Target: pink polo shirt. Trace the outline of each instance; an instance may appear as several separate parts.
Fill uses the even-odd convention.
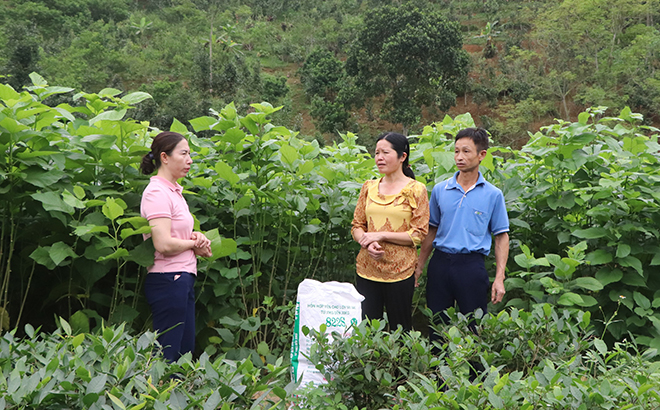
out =
[[[171,222],[171,237],[176,238],[190,240],[194,226],[194,221],[187,204],[182,194],[182,187],[178,184],[173,184],[162,177],[152,176],[148,185],[143,193],[141,203],[141,215],[148,220],[159,218],[169,218]],[[196,257],[192,249],[176,255],[166,256],[155,250],[154,259],[154,264],[148,268],[148,272],[188,272],[196,275]],[[146,239],[151,235],[143,235]]]

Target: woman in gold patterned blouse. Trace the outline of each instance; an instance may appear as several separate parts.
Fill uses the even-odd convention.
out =
[[[407,138],[399,133],[383,133],[377,140],[375,155],[376,164],[383,177],[376,180],[366,181],[362,187],[352,222],[352,236],[362,246],[357,258],[357,290],[366,298],[362,303],[363,318],[382,319],[384,307],[387,312],[390,327],[393,331],[399,324],[406,330],[412,329],[412,299],[416,282],[414,271],[418,260],[417,247],[428,233],[429,213],[428,193],[424,184],[416,181],[413,173],[408,164],[409,154],[409,144]]]

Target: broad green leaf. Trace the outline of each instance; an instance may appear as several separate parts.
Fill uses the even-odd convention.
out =
[[[114,198],[108,197],[106,201],[102,208],[102,212],[108,219],[113,220],[117,219],[119,217],[124,215],[124,209],[118,203]]]
[[[225,106],[220,112],[221,115],[228,120],[233,120],[235,119],[237,115],[237,111],[235,107],[234,102],[231,102],[231,103]]]
[[[527,269],[528,269],[533,266],[530,259],[534,258],[530,258],[524,254],[519,254],[514,257],[515,262],[521,267]]]
[[[63,172],[55,169],[51,170],[47,170],[34,167],[31,167],[25,171],[25,176],[24,180],[29,183],[38,187],[43,188],[49,187],[53,185],[61,179],[67,175]]]
[[[82,236],[93,233],[109,233],[109,229],[108,226],[86,225],[82,225],[84,226],[79,226],[75,227],[74,232],[77,236]]]
[[[0,100],[8,101],[11,100],[17,100],[20,98],[20,94],[14,90],[11,86],[4,84],[0,84]]]
[[[280,152],[282,159],[282,161],[289,165],[293,165],[294,162],[298,159],[299,159],[299,155],[296,149],[295,149],[288,144],[284,145],[280,148]]]
[[[190,120],[190,123],[196,132],[208,130],[212,129],[213,125],[217,122],[217,119],[207,116],[203,116],[205,117],[200,117]]]
[[[99,97],[114,97],[121,94],[122,92],[121,90],[113,88],[108,87],[101,90],[98,94]]]
[[[656,253],[653,258],[650,264],[651,266],[655,266],[660,265],[660,253]]]
[[[643,288],[646,288],[647,284],[644,276],[640,275],[635,272],[626,272],[620,282],[626,285]]]
[[[241,124],[247,128],[250,133],[254,135],[258,135],[259,133],[259,129],[255,121],[251,118],[244,117],[239,120]]]
[[[600,354],[604,356],[605,355],[607,354],[608,350],[606,343],[602,340],[597,338],[597,339],[594,340],[594,345]]]
[[[31,259],[40,264],[51,270],[55,268],[56,266],[49,254],[50,247],[39,246],[29,255]]]
[[[124,218],[117,220],[118,225],[130,224],[133,228],[137,229],[142,227],[149,226],[149,223],[147,219],[141,216],[133,216],[135,217]]]
[[[155,248],[154,250],[152,239],[147,239],[149,240],[144,241],[129,251],[129,255],[124,259],[135,262],[141,266],[146,267],[150,266],[154,264],[154,256]]]
[[[627,256],[623,258],[617,258],[617,263],[618,261],[621,266],[629,267],[633,267],[640,275],[643,275],[643,267],[641,262],[638,258],[631,256]]]
[[[453,170],[455,165],[454,157],[453,153],[449,152],[442,151],[440,152],[436,151],[431,154],[436,163],[437,163],[444,172],[448,172]]]
[[[80,209],[84,209],[85,207],[85,203],[79,199],[67,190],[62,191],[62,198],[64,202],[74,208]],[[75,193],[75,188],[78,188],[82,190],[83,189],[77,186],[73,188]],[[84,189],[83,191],[83,197],[84,195]]]
[[[51,157],[60,153],[56,151],[23,151],[21,152],[17,152],[15,156],[22,160],[27,160],[35,158],[46,157]],[[43,170],[43,168],[39,168],[37,169]],[[55,171],[62,172],[57,170]]]
[[[217,228],[210,231],[206,232],[206,236],[211,242],[211,247],[213,255],[209,260],[213,261],[219,258],[228,256],[236,252],[237,248],[237,243],[232,239],[226,238],[222,238],[219,233]]]
[[[602,249],[597,250],[592,252],[586,255],[585,259],[593,265],[598,265],[610,263],[613,259],[612,253]]]
[[[126,102],[130,104],[136,104],[153,97],[151,95],[145,92],[134,92],[129,94],[122,97],[121,99]]]
[[[47,81],[39,74],[35,72],[30,72],[29,77],[31,81],[34,86],[45,87],[48,85]]]
[[[314,168],[314,162],[311,160],[307,160],[299,167],[297,171],[297,175],[303,175],[307,174],[313,170]]]
[[[616,253],[616,257],[619,258],[623,258],[627,257],[630,253],[632,248],[628,245],[622,243],[618,245]]]
[[[433,149],[434,148],[429,148],[423,151],[423,153],[424,159],[428,167],[432,169],[434,168],[435,161],[432,155]]]
[[[124,117],[126,113],[126,108],[121,110],[115,110],[107,111],[103,112],[90,120],[89,119],[89,124],[92,125],[100,121],[121,121]]]
[[[113,147],[117,141],[117,137],[113,135],[96,134],[92,134],[84,137],[81,141],[86,143],[90,143],[94,147],[98,149],[109,149]]]
[[[638,292],[633,292],[633,297],[638,306],[642,307],[644,309],[650,309],[651,307],[651,302],[647,297],[642,294]]]
[[[237,122],[232,120],[232,121],[220,119],[221,120],[217,121],[215,125],[213,125],[212,129],[216,131],[220,131],[220,132],[228,130],[237,126]]]
[[[587,112],[581,112],[578,116],[578,122],[583,125],[585,125],[587,124],[590,117],[590,114]]]
[[[73,214],[74,208],[64,202],[59,193],[52,191],[48,192],[38,192],[31,195],[31,197],[38,201],[42,203],[43,208],[47,211],[58,211],[63,212],[69,214]]]
[[[576,305],[581,306],[584,302],[584,301],[580,295],[571,292],[567,292],[562,295],[557,302],[559,304],[565,306],[572,306]]]
[[[188,131],[187,127],[185,125],[175,118],[174,117],[172,123],[170,127],[170,131],[179,133],[183,135],[185,135]]]
[[[103,262],[109,260],[114,260],[127,257],[129,256],[129,253],[127,249],[123,248],[118,248],[117,250],[109,255],[97,258],[97,262]]]
[[[84,333],[89,333],[90,329],[89,322],[89,317],[81,310],[77,310],[74,314],[70,316],[69,320],[72,327],[73,332],[80,335],[74,341],[74,348],[80,345],[84,339]]]
[[[234,172],[230,166],[223,161],[218,161],[215,166],[215,170],[220,178],[224,179],[228,182],[233,186],[240,181],[240,177]]]
[[[44,91],[39,93],[39,96],[41,100],[43,100],[48,97],[55,94],[62,94],[74,91],[75,90],[74,88],[66,87],[52,86],[48,86]]]
[[[16,115],[16,119],[18,120],[22,120],[29,117],[40,114],[41,113],[50,111],[50,108],[46,106],[38,106],[40,107],[36,107],[28,109],[18,111]]]
[[[111,323],[130,323],[134,320],[139,316],[139,312],[132,307],[126,304],[119,304],[114,311],[110,319]]]
[[[57,266],[68,257],[75,258],[77,257],[76,253],[72,250],[70,246],[61,241],[52,245],[49,251],[49,256]]]
[[[120,233],[121,238],[124,240],[129,237],[135,235],[147,234],[151,232],[151,226],[144,226],[136,230],[129,228],[122,229]]]
[[[576,286],[585,289],[593,291],[598,291],[603,289],[603,286],[600,281],[595,278],[589,277],[579,277],[581,278],[576,278],[574,282]]]
[[[200,186],[208,189],[209,187],[210,189],[213,184],[213,180],[210,178],[202,177],[198,177],[196,178],[192,178],[191,181],[195,186]]]
[[[6,129],[9,133],[13,134],[17,134],[21,131],[28,129],[28,127],[18,122],[14,119],[9,117],[6,117],[1,120],[0,121],[0,127]]]
[[[241,129],[237,127],[233,127],[226,130],[226,131],[222,138],[223,141],[226,141],[233,145],[239,144],[245,137],[245,133]]]
[[[604,237],[608,235],[609,230],[604,228],[598,227],[591,227],[593,228],[582,229],[578,229],[572,232],[573,235],[579,238],[588,239],[595,239]]]
[[[603,268],[596,273],[595,277],[603,286],[607,286],[608,284],[613,283],[620,281],[623,277],[623,272],[619,269]]]
[[[494,409],[501,409],[505,408],[504,400],[493,391],[489,391],[488,394],[488,400]]]
[[[282,106],[276,107],[274,108],[270,103],[266,102],[261,102],[263,103],[257,103],[249,104],[259,112],[261,112],[265,114],[270,114],[277,111],[282,109],[284,107]]]
[[[495,169],[493,162],[493,158],[492,153],[488,152],[484,159],[481,161],[480,166],[491,172]]]
[[[266,356],[266,355],[270,354],[270,350],[268,345],[266,342],[262,341],[263,342],[260,342],[257,348],[257,352],[262,356]]]
[[[67,110],[61,105],[61,106],[56,107],[55,110],[60,116],[60,118],[65,118],[71,122],[75,122],[75,117]]]
[[[239,200],[235,202],[234,206],[234,210],[237,211],[250,207],[251,203],[251,198],[248,196],[242,196]]]
[[[258,330],[261,325],[261,321],[259,316],[250,316],[246,319],[242,320],[240,326],[241,329],[247,331],[252,332]]]

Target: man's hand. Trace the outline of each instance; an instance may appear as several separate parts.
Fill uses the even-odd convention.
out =
[[[415,287],[419,287],[419,280],[423,272],[423,268],[422,267],[418,265],[415,269],[414,274],[415,282],[414,280],[414,285]]]
[[[492,285],[491,298],[491,302],[494,304],[501,302],[506,292],[504,287],[503,280],[496,278]]]

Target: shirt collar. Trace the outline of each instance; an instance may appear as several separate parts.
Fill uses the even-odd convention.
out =
[[[453,177],[449,179],[445,189],[447,190],[452,189],[458,189],[462,191],[463,191],[463,188],[457,182],[457,177],[460,171],[457,171],[453,176]],[[478,171],[478,179],[474,186],[476,187],[477,186],[485,184],[485,179],[481,173],[482,172]]]
[[[168,180],[158,176],[156,175],[151,177],[151,180],[156,180],[160,183],[164,185],[168,188],[173,192],[177,192],[180,194],[182,193],[183,187],[177,183],[173,184]]]

